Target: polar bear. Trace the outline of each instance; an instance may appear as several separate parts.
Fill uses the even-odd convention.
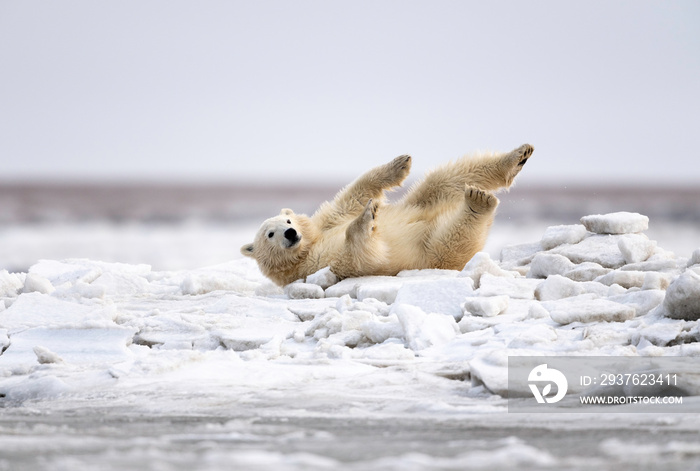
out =
[[[284,208],[279,215],[263,222],[253,242],[241,247],[242,254],[256,260],[263,274],[282,287],[328,266],[339,279],[370,275],[395,275],[402,270],[434,268],[460,270],[484,246],[499,201],[492,192],[501,188],[509,188],[535,149],[531,145],[525,144],[510,152],[467,156],[429,172],[423,180],[415,183],[398,203],[386,203],[385,191],[401,185],[409,173],[412,161],[410,155],[403,155],[365,173],[337,193],[332,202],[324,202],[311,217]]]

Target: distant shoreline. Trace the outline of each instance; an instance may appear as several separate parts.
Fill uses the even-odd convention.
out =
[[[139,222],[177,223],[188,220],[219,221],[226,222],[253,219],[275,214],[284,206],[301,213],[311,213],[324,201],[330,199],[344,185],[335,183],[302,185],[298,184],[218,183],[214,184],[154,183],[26,183],[0,183],[0,224],[17,224],[59,222],[109,221],[114,223]],[[619,186],[539,185],[535,186],[515,186],[511,191],[497,194],[501,202],[498,211],[499,217],[512,220],[553,219],[568,223],[577,221],[582,215],[620,211],[640,212],[654,219],[700,223],[700,189],[687,186]],[[389,195],[392,201],[401,197],[400,190]]]

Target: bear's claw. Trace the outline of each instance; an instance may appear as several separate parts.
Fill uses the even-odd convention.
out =
[[[378,210],[379,204],[378,202],[374,202],[371,198],[367,204],[365,210],[365,216],[370,216],[372,220],[374,220],[376,216]]]
[[[534,151],[534,147],[529,144],[525,144],[514,150],[511,154],[513,159],[517,162],[516,166],[523,166],[531,156]]]
[[[409,155],[402,155],[393,160],[395,161],[394,162],[400,166],[400,169],[404,170],[408,168],[410,168],[410,166],[412,162],[412,157]]]
[[[367,203],[363,211],[350,225],[347,233],[349,237],[356,237],[360,234],[368,234],[375,230],[375,224],[374,226],[375,219],[379,206],[379,202],[375,202],[372,198]]]
[[[411,169],[412,159],[410,155],[401,155],[386,165],[387,175],[386,173],[387,183],[391,186],[400,185],[408,175]]]
[[[503,156],[499,164],[503,177],[503,186],[510,187],[514,179],[522,169],[525,164],[532,155],[534,151],[534,147],[529,144],[524,144]]]
[[[473,214],[487,214],[494,210],[498,204],[498,199],[492,194],[477,188],[467,185],[465,189],[465,195],[467,206]]]

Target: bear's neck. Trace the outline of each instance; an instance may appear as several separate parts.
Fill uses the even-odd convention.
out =
[[[281,286],[284,286],[297,280],[304,277],[300,269],[300,263],[296,255],[293,260],[288,260],[283,263],[271,264],[267,264],[263,266],[263,273],[277,284]]]

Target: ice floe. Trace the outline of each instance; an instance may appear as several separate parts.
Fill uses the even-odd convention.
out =
[[[665,251],[643,234],[649,219],[639,214],[617,213],[582,218],[581,224],[556,226],[545,229],[541,240],[503,248],[499,261],[478,252],[463,270],[410,270],[394,276],[376,276],[339,280],[327,269],[280,289],[264,278],[251,260],[237,259],[223,265],[187,271],[154,271],[147,265],[133,265],[85,260],[40,261],[26,273],[0,273],[0,401],[20,401],[69,393],[83,387],[113,388],[130,378],[159,378],[167,371],[189,371],[192,364],[228,358],[233,372],[251,361],[312,372],[330,363],[354,376],[348,365],[358,363],[379,366],[411,364],[422,371],[458,378],[466,391],[506,395],[508,355],[587,355],[700,356],[698,321],[700,312],[700,248],[685,258]],[[256,370],[245,370],[255,383]],[[274,385],[274,377],[264,379]]]

